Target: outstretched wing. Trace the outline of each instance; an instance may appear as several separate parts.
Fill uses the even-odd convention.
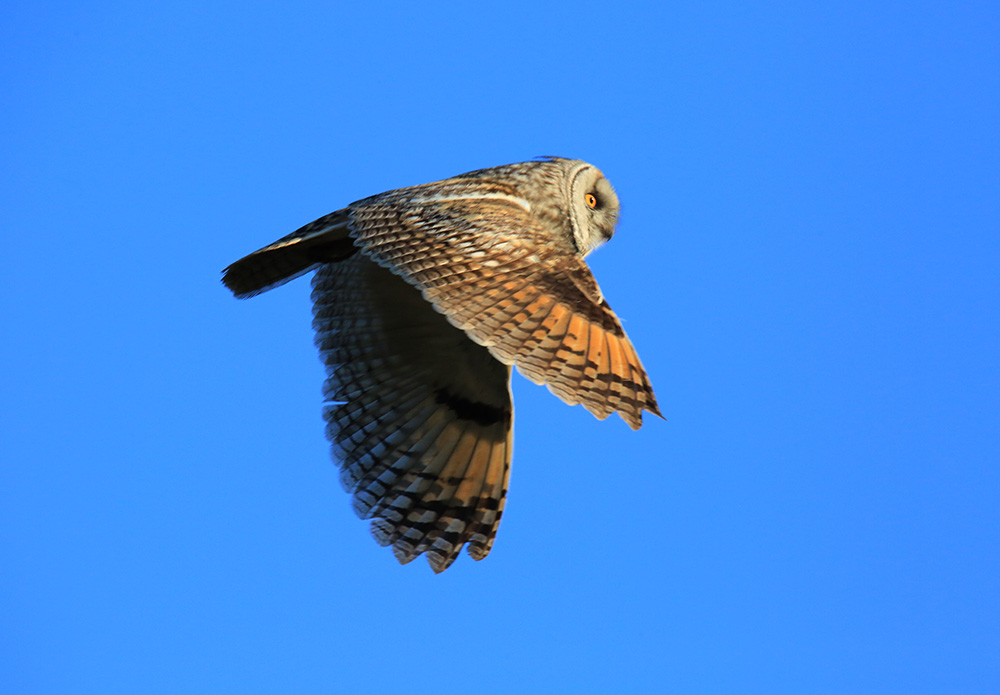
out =
[[[490,552],[501,517],[508,483],[512,441],[512,407],[509,389],[510,370],[451,324],[420,296],[420,291],[359,253],[341,262],[322,266],[313,279],[314,323],[317,345],[328,373],[324,389],[327,435],[340,462],[342,484],[354,497],[354,510],[363,518],[373,518],[372,531],[379,544],[391,545],[397,559],[404,564],[424,552],[435,572],[441,572],[453,562],[464,543],[473,559],[482,559]]]
[[[417,188],[367,199],[351,206],[350,234],[361,251],[420,289],[425,297],[456,326],[505,364],[512,365],[533,382],[544,384],[570,405],[580,403],[601,420],[616,411],[634,429],[641,427],[642,409],[660,415],[650,382],[635,350],[583,260],[553,237],[531,213],[527,201],[501,186],[455,179],[428,190]]]

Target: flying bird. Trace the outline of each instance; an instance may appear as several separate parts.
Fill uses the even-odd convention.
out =
[[[437,182],[390,191],[354,202],[233,263],[224,270],[223,282],[239,299],[254,296],[312,270],[315,341],[326,369],[323,416],[343,486],[352,494],[355,513],[371,521],[372,535],[404,564],[424,553],[435,573],[448,569],[464,546],[479,561],[490,553],[505,504],[512,454],[511,366],[570,404],[580,404],[601,420],[616,411],[633,430],[641,427],[643,410],[661,416],[650,382],[632,345],[583,258],[614,235],[620,205],[611,184],[596,167],[579,160],[549,158],[474,171]]]

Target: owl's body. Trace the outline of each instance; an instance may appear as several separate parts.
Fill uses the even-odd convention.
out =
[[[354,494],[354,511],[372,521],[373,535],[404,563],[424,552],[436,573],[449,567],[465,543],[472,558],[483,559],[490,551],[503,510],[511,461],[513,409],[509,387],[511,366],[571,404],[581,403],[600,419],[617,411],[634,430],[641,426],[642,409],[660,415],[649,381],[633,348],[582,258],[613,235],[619,201],[599,170],[577,160],[549,159],[475,171],[451,179],[375,195],[324,217],[229,266],[223,282],[239,297],[249,297],[316,268],[313,293],[315,338],[327,370],[324,415],[345,488]]]

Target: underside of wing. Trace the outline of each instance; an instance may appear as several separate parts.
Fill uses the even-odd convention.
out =
[[[327,370],[324,416],[344,487],[353,494],[355,512],[372,520],[372,531],[378,543],[391,546],[397,559],[405,564],[424,552],[435,573],[448,568],[465,544],[471,557],[481,559],[490,552],[505,503],[512,449],[512,406],[509,389],[510,370],[453,326],[424,299],[416,288],[358,253],[338,263],[322,265],[313,280],[314,324],[317,345]]]
[[[547,236],[527,208],[510,195],[491,194],[464,197],[460,194],[400,203],[380,199],[352,208],[351,234],[363,252],[422,290],[425,297],[448,319],[505,364],[513,365],[529,379],[545,385],[569,404],[582,404],[601,420],[616,411],[635,430],[641,426],[643,409],[660,415],[649,379],[635,350],[583,260],[556,243],[546,243]]]

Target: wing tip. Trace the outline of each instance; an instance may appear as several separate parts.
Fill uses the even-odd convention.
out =
[[[644,404],[634,410],[618,410],[616,411],[622,419],[634,431],[639,430],[643,424],[643,411],[648,412],[666,422],[666,419],[661,412],[655,400]]]
[[[222,284],[238,299],[247,299],[261,293],[264,290],[258,289],[247,289],[239,283],[229,270],[233,267],[231,266],[222,271],[223,275],[221,279]]]

